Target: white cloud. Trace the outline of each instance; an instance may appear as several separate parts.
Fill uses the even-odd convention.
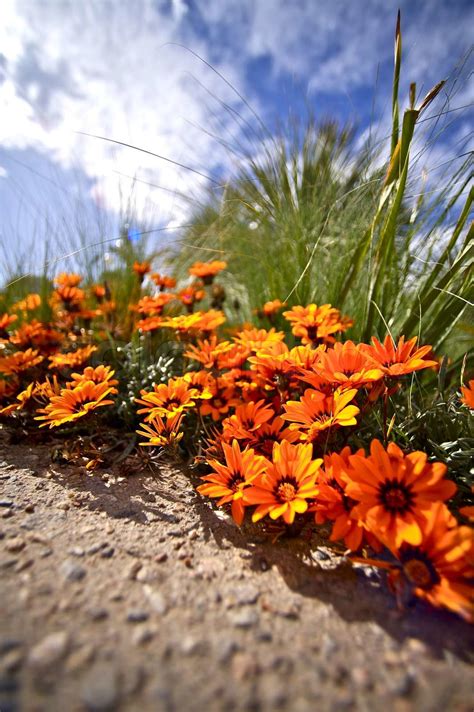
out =
[[[164,222],[181,220],[188,208],[174,191],[191,192],[209,185],[205,178],[154,157],[76,133],[80,131],[117,139],[186,164],[205,174],[211,173],[216,165],[229,164],[227,152],[201,128],[212,131],[212,111],[218,110],[222,130],[237,133],[237,125],[193,79],[193,74],[214,93],[228,103],[236,102],[230,90],[218,77],[185,50],[166,43],[183,40],[178,30],[189,9],[183,0],[174,0],[171,13],[160,12],[152,2],[117,3],[113,5],[94,2],[68,3],[24,3],[11,0],[7,3],[0,30],[0,47],[6,61],[5,79],[0,85],[0,144],[3,149],[35,149],[63,169],[79,168],[94,180],[92,195],[97,202],[112,211],[116,208],[119,185],[125,194],[132,182],[126,175],[167,187],[168,192],[137,182],[133,191],[138,209],[147,216],[159,214]],[[195,36],[191,47],[205,58],[209,56],[206,48]],[[220,68],[232,81],[237,81],[236,72],[230,65]]]

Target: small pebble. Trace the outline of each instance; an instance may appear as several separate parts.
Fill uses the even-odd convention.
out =
[[[86,569],[72,560],[65,560],[59,569],[62,575],[67,581],[76,582],[82,580],[86,575]]]
[[[127,621],[133,623],[137,623],[142,622],[148,620],[149,616],[148,612],[141,609],[130,609],[127,614]]]
[[[60,631],[48,635],[32,648],[28,657],[28,663],[35,668],[46,668],[59,662],[64,656],[69,646],[69,634],[65,631]]]

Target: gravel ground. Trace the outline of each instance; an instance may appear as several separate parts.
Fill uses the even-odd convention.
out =
[[[227,516],[210,508],[196,493],[187,472],[163,464],[155,475],[87,474],[82,468],[52,464],[47,446],[9,445],[5,432],[0,434],[0,712],[29,711],[136,710],[157,712],[218,710],[365,711],[471,711],[474,707],[473,658],[473,628],[452,615],[420,605],[401,615],[376,571],[353,568],[325,547],[312,529],[299,539],[278,539],[254,526],[240,531]]]

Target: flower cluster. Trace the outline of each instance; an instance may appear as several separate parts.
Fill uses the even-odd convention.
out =
[[[149,261],[136,261],[132,266],[133,300],[120,315],[108,283],[84,285],[80,274],[58,274],[47,305],[52,318],[47,322],[40,319],[41,297],[30,293],[0,317],[0,417],[51,429],[96,424],[103,413],[119,413],[116,396],[130,391],[118,364],[104,364],[99,358],[101,342],[118,338],[150,344],[171,341],[179,364],[172,377],[143,379],[134,392],[140,446],[195,457],[197,467],[204,469],[198,492],[229,511],[236,523],[278,521],[283,529],[295,525],[318,527],[336,547],[341,545],[354,562],[388,569],[389,582],[399,601],[406,601],[407,593],[453,610],[470,620],[474,618],[474,530],[456,519],[453,499],[458,491],[443,463],[429,460],[424,452],[406,450],[392,441],[395,412],[390,420],[390,399],[417,373],[439,368],[429,345],[419,345],[416,337],[394,339],[391,334],[361,344],[344,336],[354,322],[331,304],[288,305],[275,298],[254,311],[260,323],[227,328],[224,307],[226,292],[218,277],[227,263],[217,260],[192,264],[186,283],[153,271]],[[459,408],[473,408],[474,381],[469,382],[458,399]],[[463,523],[472,517],[472,506],[458,510]]]

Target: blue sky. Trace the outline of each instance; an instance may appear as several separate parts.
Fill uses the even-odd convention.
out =
[[[357,123],[360,142],[373,122],[381,139],[388,131],[394,29],[397,8],[401,6],[404,47],[402,95],[406,96],[408,82],[416,80],[421,95],[441,78],[448,78],[449,106],[442,95],[439,106],[456,109],[473,101],[472,56],[467,56],[472,40],[474,5],[466,0],[402,0],[174,0],[3,0],[0,34],[0,236],[4,274],[16,259],[26,272],[41,255],[47,238],[50,243],[49,257],[58,257],[80,242],[94,242],[100,237],[114,238],[118,213],[125,208],[136,176],[132,199],[137,213],[151,226],[172,227],[185,223],[192,204],[179,193],[199,199],[208,182],[203,177],[156,158],[82,135],[89,132],[133,144],[185,164],[220,181],[235,173],[239,160],[237,147],[245,141],[243,127],[232,112],[238,111],[243,120],[258,129],[254,111],[271,130],[290,114],[301,115],[309,105],[319,117],[332,116]],[[420,158],[420,170],[428,156],[432,167],[465,151],[474,123],[471,107],[443,116],[446,128],[438,142]],[[236,92],[192,52],[213,66],[249,103],[243,103]],[[420,142],[434,127],[429,121],[420,128]]]

